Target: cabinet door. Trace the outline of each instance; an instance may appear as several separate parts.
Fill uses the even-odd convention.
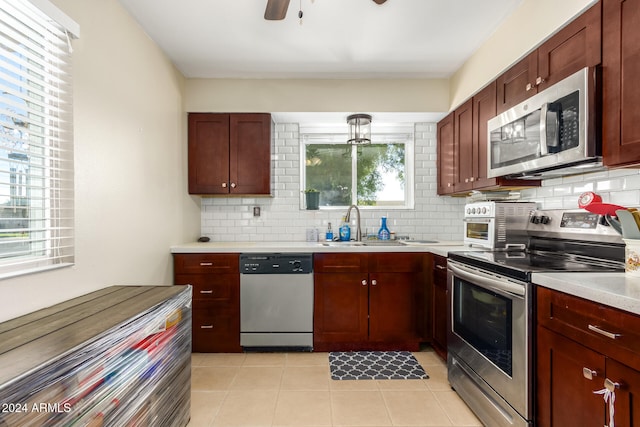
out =
[[[437,164],[438,171],[437,194],[440,195],[450,194],[455,192],[455,160],[454,123],[454,113],[452,112],[437,124]]]
[[[537,327],[536,399],[537,405],[537,426],[542,427],[590,426],[597,427],[605,426],[605,408],[602,396],[593,394],[594,390],[600,389],[604,379],[605,367],[605,357],[573,341],[543,327]],[[593,375],[591,380],[585,377],[585,369]]]
[[[601,63],[602,28],[601,21],[601,3],[599,2],[582,14],[541,45],[538,49],[538,74],[536,78],[536,83],[539,91],[552,85],[585,67],[595,66]]]
[[[534,51],[497,78],[496,82],[497,100],[497,114],[501,113],[523,101],[536,93],[535,79],[537,75],[537,51]]]
[[[271,194],[271,114],[231,114],[230,119],[230,153],[229,158],[230,194]]]
[[[488,120],[496,116],[496,85],[495,81],[488,86],[473,97],[473,144],[475,148],[475,158],[473,175],[474,179],[473,188],[481,188],[496,185],[496,178],[487,178],[488,164],[488,128],[487,124]]]
[[[322,273],[316,272],[314,276],[314,348],[323,351],[328,348],[326,344],[337,343],[360,343],[367,340],[368,332],[368,296],[369,290],[367,273]]]
[[[433,336],[432,345],[437,354],[446,360],[447,356],[447,336],[449,304],[447,289],[447,258],[441,256],[433,255],[433,295],[432,299],[433,303]]]
[[[640,87],[635,80],[640,74],[640,2],[628,0],[605,0],[603,4],[603,157],[605,165],[612,166],[627,164],[635,164],[640,162],[640,92]]]
[[[607,358],[606,367],[606,376],[613,382],[619,384],[619,388],[615,390],[615,403],[614,418],[616,427],[630,427],[640,425],[640,372],[613,360]],[[605,420],[609,421],[609,412]],[[607,411],[609,411],[609,405],[607,405]]]
[[[455,178],[455,192],[471,190],[473,188],[474,176],[474,172],[478,168],[473,166],[477,163],[477,153],[473,141],[473,100],[469,99],[463,104],[455,110],[454,129],[454,145],[456,154],[455,169],[456,173]]]
[[[420,281],[423,276],[419,273],[371,273],[369,279],[369,340],[374,342],[397,343],[417,342],[416,295],[415,287]]]
[[[229,114],[190,113],[188,123],[188,178],[190,194],[227,194],[229,190]]]

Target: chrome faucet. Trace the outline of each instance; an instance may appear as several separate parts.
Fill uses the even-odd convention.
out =
[[[349,223],[350,221],[350,215],[352,208],[355,208],[357,215],[357,221],[356,228],[357,226],[356,232],[356,236],[355,240],[357,241],[361,241],[362,240],[361,231],[361,218],[359,208],[355,205],[351,205],[348,209],[345,218],[346,222]]]

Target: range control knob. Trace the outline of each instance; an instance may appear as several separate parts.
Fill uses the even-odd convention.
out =
[[[550,222],[550,218],[548,216],[542,215],[540,218],[540,222],[543,224],[548,224]]]
[[[483,213],[481,214],[486,214],[487,212],[487,207],[482,207],[481,212]]]
[[[294,260],[292,263],[293,269],[296,270],[300,270],[301,268],[301,261],[297,260]]]

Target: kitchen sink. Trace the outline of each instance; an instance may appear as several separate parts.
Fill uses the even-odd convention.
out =
[[[321,245],[323,246],[342,247],[348,247],[352,246],[356,247],[365,246],[385,246],[425,245],[439,243],[438,241],[432,240],[365,240],[363,241],[342,241],[322,242]]]
[[[381,240],[377,241],[375,240],[371,240],[369,241],[364,241],[361,243],[365,246],[401,246],[403,245],[402,241],[392,240]]]
[[[364,246],[364,242],[356,241],[333,241],[331,242],[324,242],[323,241],[322,246],[345,247],[352,246]]]

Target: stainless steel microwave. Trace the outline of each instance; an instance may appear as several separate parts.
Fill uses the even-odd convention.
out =
[[[506,176],[510,178],[541,178],[568,175],[602,169],[600,139],[596,131],[596,106],[597,68],[584,68],[488,121],[488,177]]]

